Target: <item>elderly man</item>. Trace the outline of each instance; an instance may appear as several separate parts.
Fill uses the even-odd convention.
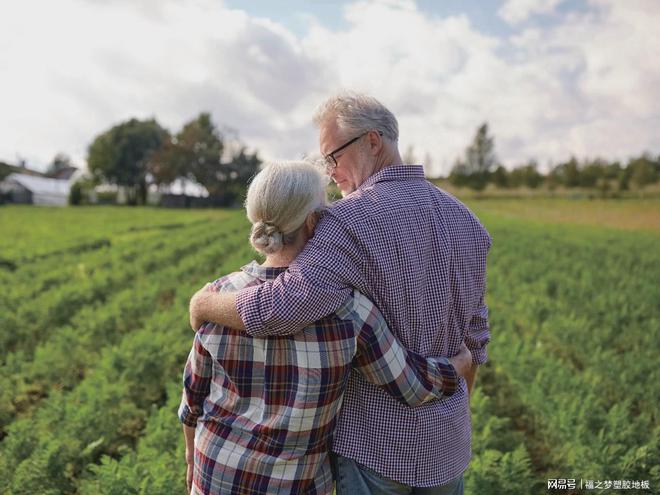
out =
[[[486,345],[489,341],[488,312],[485,302],[486,258],[491,242],[488,232],[463,204],[425,180],[422,166],[403,164],[398,149],[398,123],[393,114],[373,97],[356,94],[340,94],[323,103],[313,119],[319,128],[320,147],[330,174],[344,196],[323,214],[313,237],[289,269],[273,281],[232,294],[200,291],[191,299],[191,323],[195,329],[205,320],[244,329],[253,336],[287,335],[337,310],[356,287],[377,304],[400,341],[408,348],[426,356],[455,356],[464,341],[472,353],[473,367],[453,397],[408,409],[354,372],[350,377],[332,445],[337,477],[337,494],[390,493],[459,494],[463,493],[463,474],[471,457],[471,431],[468,396],[474,382],[477,366],[487,360]]]

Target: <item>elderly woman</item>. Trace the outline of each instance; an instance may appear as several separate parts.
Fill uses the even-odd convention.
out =
[[[368,380],[381,387],[405,405],[412,406],[453,394],[459,376],[471,360],[467,347],[455,358],[424,358],[403,348],[393,336],[378,309],[362,294],[355,292],[339,310],[292,336],[272,338],[254,338],[240,331],[207,323],[198,328],[184,373],[184,392],[179,412],[184,428],[189,489],[194,494],[264,493],[327,494],[332,492],[333,482],[328,455],[333,430],[350,370],[353,366]],[[269,164],[251,181],[246,202],[247,215],[252,224],[250,241],[255,249],[267,256],[263,265],[253,261],[238,271],[216,280],[211,286],[214,291],[235,290],[260,284],[284,272],[312,235],[316,221],[326,203],[325,176],[315,167],[305,162],[283,162]]]

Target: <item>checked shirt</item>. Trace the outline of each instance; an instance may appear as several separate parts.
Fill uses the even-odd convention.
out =
[[[273,281],[237,292],[237,308],[249,334],[257,336],[289,334],[334,311],[344,303],[355,288],[379,306],[393,332],[404,346],[424,356],[454,356],[464,341],[473,354],[473,363],[480,364],[487,360],[486,346],[490,338],[487,307],[484,302],[486,283],[486,257],[491,244],[490,236],[478,220],[460,201],[426,181],[422,166],[403,165],[387,167],[370,177],[354,192],[330,206],[317,224],[314,236],[284,274]],[[456,393],[445,400],[432,402],[412,409],[406,408],[356,373],[351,373],[333,442],[334,451],[403,484],[421,487],[442,485],[460,476],[467,467],[471,456],[471,429],[467,389],[463,378]]]
[[[392,335],[378,309],[362,294],[355,292],[334,314],[310,325],[297,335],[269,338],[253,338],[243,332],[208,323],[197,332],[184,372],[184,391],[179,411],[180,421],[189,426],[196,426],[195,444],[194,493],[271,494],[328,494],[332,492],[332,481],[328,453],[337,416],[351,369],[371,383],[378,385],[404,408],[449,396],[455,392],[458,382],[455,371],[446,358],[424,358],[403,348]],[[285,268],[264,268],[253,262],[237,272],[217,280],[213,289],[220,291],[256,286],[277,277]]]

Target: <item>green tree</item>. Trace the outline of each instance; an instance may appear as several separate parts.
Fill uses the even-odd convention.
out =
[[[460,186],[465,185],[473,189],[478,190],[484,189],[490,179],[491,170],[496,166],[497,162],[496,156],[494,150],[494,138],[488,135],[488,123],[483,123],[478,129],[472,142],[466,149],[465,154],[465,160],[457,160],[450,174],[449,179],[453,184]]]
[[[196,118],[185,124],[182,128],[153,160],[155,177],[163,183],[168,183],[179,177],[184,177],[200,184],[206,188],[215,204],[231,204],[242,194],[249,180],[257,172],[261,162],[256,153],[250,153],[237,137],[232,138],[223,136],[212,121],[209,113],[200,113]]]
[[[157,123],[155,119],[141,121],[137,119],[131,119],[113,127],[95,138],[88,150],[88,167],[95,177],[106,182],[126,188],[129,204],[146,204],[147,184],[147,175],[150,160],[168,137],[168,132]]]
[[[538,187],[542,184],[544,179],[537,169],[538,165],[535,161],[531,161],[526,165],[518,167],[511,171],[509,175],[510,183],[513,187],[524,186],[534,189]]]
[[[506,168],[501,165],[499,165],[493,172],[491,176],[491,181],[494,183],[496,187],[501,188],[506,188],[510,186],[509,174],[506,169]]]
[[[579,163],[575,157],[571,157],[569,161],[561,163],[554,167],[550,173],[551,182],[553,183],[562,185],[571,188],[580,186],[580,174]]]
[[[457,158],[455,161],[448,178],[451,183],[456,186],[460,187],[464,187],[468,185],[470,176],[466,164],[462,160]]]
[[[580,169],[579,183],[581,187],[592,188],[596,187],[599,181],[605,177],[607,173],[607,162],[601,159],[594,160],[583,163]]]
[[[46,172],[46,176],[54,177],[62,170],[73,167],[70,157],[66,154],[61,152],[56,154],[48,168]]]
[[[183,166],[184,160],[180,159],[177,154],[180,150],[177,146],[178,142],[176,136],[172,136],[165,140],[161,148],[154,152],[147,164],[147,171],[152,183],[158,186],[165,185],[170,185],[178,179],[185,176],[186,172]]]
[[[633,159],[629,162],[628,167],[630,174],[630,181],[639,188],[642,188],[657,181],[656,165],[648,154],[644,154],[639,157]]]
[[[471,145],[466,150],[466,164],[469,174],[490,172],[495,165],[497,161],[494,151],[494,138],[488,135],[488,123],[483,123],[478,129]]]

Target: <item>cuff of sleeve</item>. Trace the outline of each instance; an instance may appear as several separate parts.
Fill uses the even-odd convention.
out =
[[[477,365],[481,365],[487,362],[488,358],[487,349],[484,347],[480,349],[470,349],[472,356],[472,362]]]
[[[198,414],[194,414],[193,412],[185,402],[186,401],[182,401],[178,411],[178,415],[180,422],[190,427],[196,427],[197,423]]]
[[[260,285],[258,286],[250,287],[240,290],[236,295],[236,308],[245,326],[247,334],[256,337],[268,336],[268,330],[264,323],[260,308],[262,304],[260,304],[261,299],[267,295],[261,290],[264,286]],[[263,307],[269,307],[269,302],[263,301]]]
[[[449,362],[448,358],[435,358],[434,360],[439,371],[442,381],[442,396],[448,397],[454,394],[458,387],[459,377],[453,365]]]

